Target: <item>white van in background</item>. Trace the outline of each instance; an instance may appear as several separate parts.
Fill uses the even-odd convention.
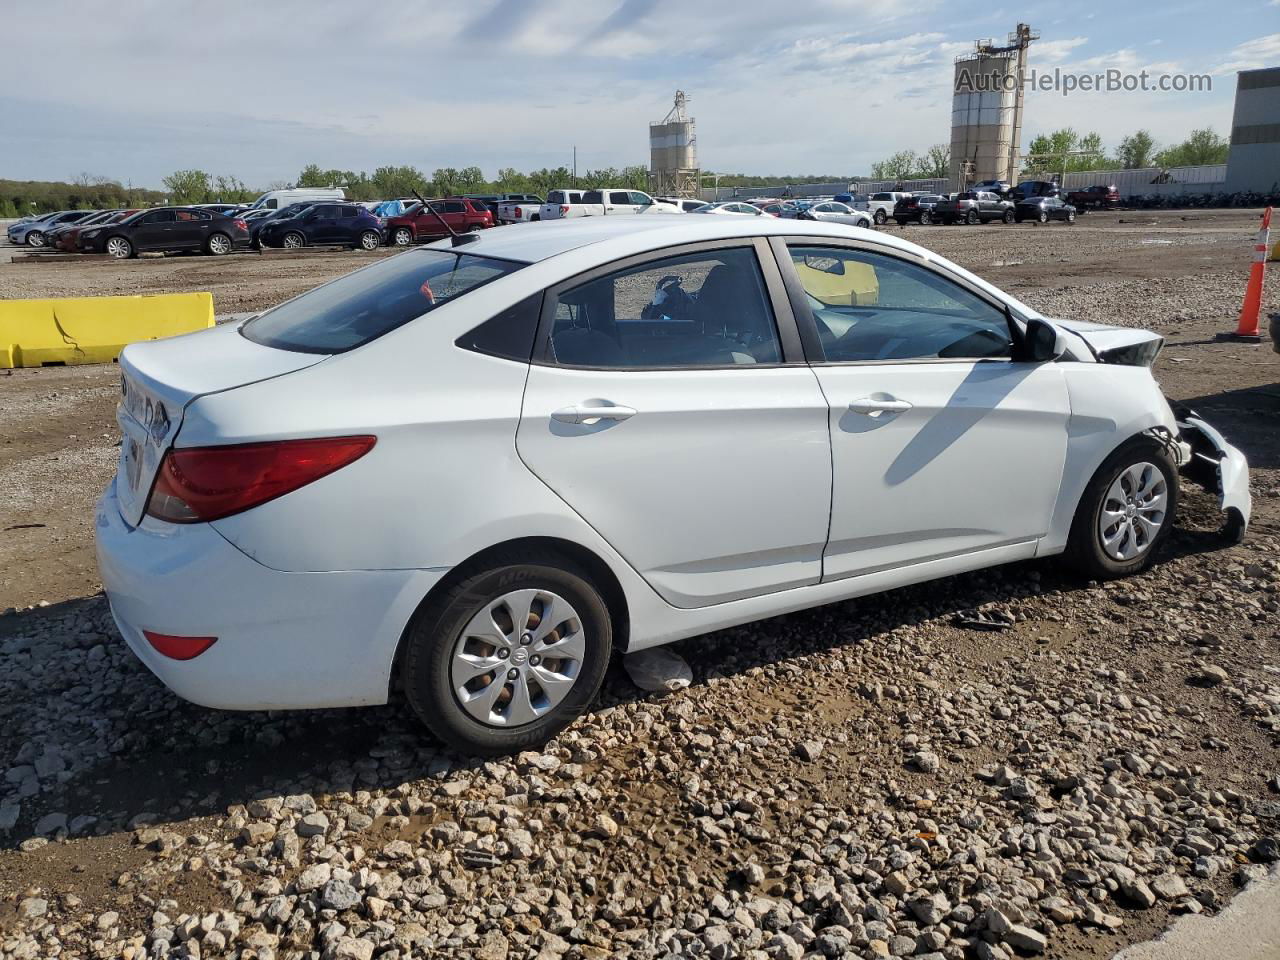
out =
[[[269,191],[253,202],[249,209],[278,209],[297,202],[346,200],[344,188],[295,188]]]

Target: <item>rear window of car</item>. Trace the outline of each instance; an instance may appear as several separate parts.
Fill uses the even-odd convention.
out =
[[[249,340],[270,347],[297,352],[334,354],[360,347],[452,300],[523,267],[522,263],[436,249],[421,249],[403,253],[330,282],[245,323],[240,332]]]

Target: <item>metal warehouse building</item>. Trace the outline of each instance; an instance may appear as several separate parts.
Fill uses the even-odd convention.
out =
[[[1239,71],[1225,187],[1228,192],[1243,191],[1271,192],[1280,182],[1280,67]]]

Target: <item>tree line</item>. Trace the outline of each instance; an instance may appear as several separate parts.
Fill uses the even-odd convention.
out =
[[[1194,130],[1184,141],[1161,148],[1149,131],[1141,129],[1122,138],[1114,153],[1109,155],[1098,132],[1079,133],[1072,128],[1064,128],[1032,139],[1024,155],[1024,171],[1030,175],[1078,171],[1156,167],[1164,168],[1226,163],[1230,141],[1208,128]],[[935,144],[921,156],[910,150],[901,151],[872,165],[871,177],[875,180],[906,180],[944,178],[949,175],[950,149],[947,144]]]

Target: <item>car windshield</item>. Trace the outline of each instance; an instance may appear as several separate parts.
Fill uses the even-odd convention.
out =
[[[522,263],[429,248],[406,252],[330,282],[247,322],[240,331],[247,339],[266,346],[298,352],[332,354],[357,348],[491,281],[523,267]]]

